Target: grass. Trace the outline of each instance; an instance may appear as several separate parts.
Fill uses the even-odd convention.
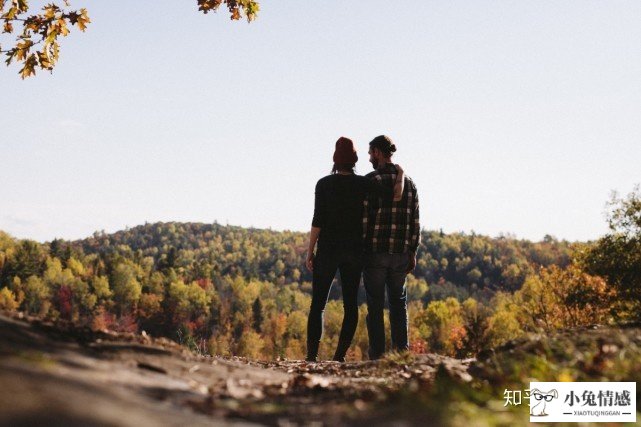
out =
[[[402,413],[405,420],[412,424],[419,424],[428,420],[431,425],[460,427],[529,426],[529,403],[525,398],[519,406],[505,405],[504,390],[528,390],[530,381],[641,381],[641,329],[602,328],[593,330],[566,331],[552,336],[529,336],[511,343],[489,354],[471,366],[472,382],[464,382],[448,372],[443,365],[439,367],[433,382],[423,383],[410,382],[389,399],[389,404],[382,408],[379,417],[393,418],[394,414]],[[391,364],[411,363],[411,355],[392,354],[385,361]],[[557,425],[577,426],[576,423],[553,423]],[[637,407],[639,407],[639,398],[637,394]]]

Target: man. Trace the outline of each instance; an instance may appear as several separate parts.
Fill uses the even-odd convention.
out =
[[[419,212],[418,197],[416,187],[412,180],[406,176],[403,194],[401,201],[385,200],[373,197],[366,199],[364,212],[365,252],[363,279],[366,291],[368,308],[367,321],[369,340],[369,359],[373,360],[381,357],[385,351],[385,337],[383,313],[386,288],[388,296],[392,349],[399,351],[409,350],[408,333],[407,298],[405,283],[406,275],[416,267],[416,253],[420,239]],[[394,183],[397,171],[391,159],[396,148],[389,137],[382,135],[373,139],[369,145],[370,160],[375,170],[366,176],[377,181],[383,184]]]

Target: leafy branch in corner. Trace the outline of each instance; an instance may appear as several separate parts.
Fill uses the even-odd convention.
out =
[[[215,11],[224,3],[225,3],[231,15],[230,18],[233,20],[240,20],[244,14],[249,22],[253,21],[257,15],[260,9],[258,2],[251,0],[197,0],[198,2],[199,10],[206,14],[210,11]]]
[[[22,65],[19,73],[22,79],[35,75],[37,69],[52,71],[58,61],[60,52],[59,37],[66,37],[74,26],[84,32],[90,22],[87,9],[71,10],[70,0],[63,0],[63,7],[53,3],[48,3],[35,14],[28,0],[0,0],[0,17],[1,35],[15,35],[15,40],[11,42],[9,48],[0,43],[0,53],[6,55],[5,63],[9,66],[14,62]],[[240,20],[244,15],[249,22],[254,20],[259,10],[258,2],[251,0],[197,0],[199,10],[206,14],[211,11],[217,11],[222,4],[226,5],[233,20]]]

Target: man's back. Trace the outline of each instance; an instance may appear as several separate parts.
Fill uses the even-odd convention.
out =
[[[416,252],[420,238],[419,211],[418,196],[416,187],[412,180],[406,175],[402,200],[397,202],[372,197],[366,198],[366,208],[363,219],[364,223],[364,237],[365,251],[371,253],[399,253]],[[380,168],[366,175],[370,179],[377,181],[384,186],[389,185],[395,181],[397,172],[396,168],[391,162]]]

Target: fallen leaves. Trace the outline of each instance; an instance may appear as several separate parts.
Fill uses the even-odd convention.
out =
[[[327,389],[330,385],[330,380],[326,377],[305,373],[294,376],[290,382],[290,385],[293,390],[310,389]]]
[[[253,384],[252,380],[244,379],[239,379],[229,378],[226,382],[226,391],[229,397],[240,400],[249,399],[247,398],[256,399],[260,399],[264,398],[265,394],[263,393],[262,389]]]

